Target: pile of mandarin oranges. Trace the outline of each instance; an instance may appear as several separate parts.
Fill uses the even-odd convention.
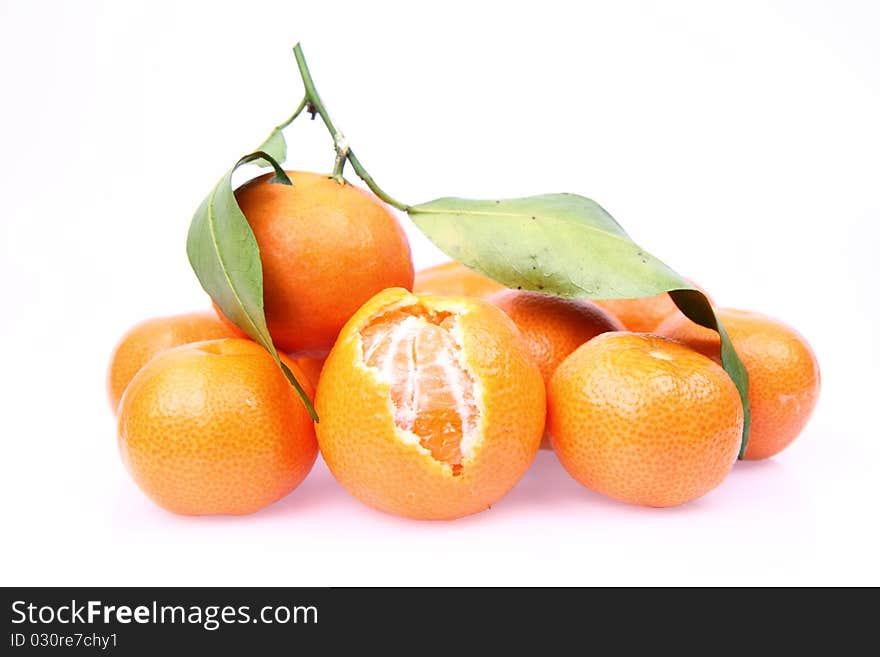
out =
[[[517,484],[541,448],[552,449],[566,472],[589,490],[631,504],[662,508],[686,503],[715,489],[733,469],[742,444],[744,412],[736,387],[720,365],[718,334],[689,321],[665,293],[652,298],[587,301],[509,289],[453,261],[414,273],[409,245],[398,220],[382,202],[361,188],[315,173],[289,172],[293,186],[274,184],[264,175],[238,188],[236,198],[257,239],[263,270],[265,315],[273,342],[315,406],[316,423],[272,356],[226,319],[218,309],[147,320],[130,329],[113,352],[108,375],[109,400],[117,418],[119,452],[135,483],[160,507],[183,515],[252,513],[290,494],[308,476],[319,452],[337,481],[354,497],[375,509],[415,519],[453,519],[490,508]],[[717,312],[749,374],[752,423],[745,459],[767,459],[784,450],[802,430],[817,401],[821,381],[816,358],[804,338],[780,321],[752,312],[722,309]]]

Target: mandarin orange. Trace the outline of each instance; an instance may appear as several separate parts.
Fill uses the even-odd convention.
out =
[[[580,483],[594,491],[627,503],[656,507],[676,506],[701,496],[718,486],[731,470],[741,443],[744,411],[736,388],[724,370],[709,358],[675,342],[660,337],[630,333],[604,333],[581,346],[559,366],[551,379],[548,396],[548,426],[554,450],[567,471]]]
[[[318,439],[322,455],[334,476],[354,497],[371,506],[387,512],[418,519],[451,519],[484,510],[504,496],[521,478],[536,454],[544,427],[545,391],[540,372],[525,350],[515,324],[495,306],[476,298],[415,295],[401,289],[388,289],[371,298],[347,323],[325,364],[316,395]]]
[[[162,508],[183,515],[252,513],[287,495],[307,476],[317,456],[317,446],[313,424],[301,400],[269,353],[256,343],[241,339],[222,339],[185,345],[159,354],[137,373],[123,394],[118,417],[118,443],[123,462],[142,491]],[[281,356],[311,397],[312,391],[307,378],[291,360]]]
[[[324,357],[332,346],[340,329],[359,306],[382,289],[398,286],[410,289],[413,281],[413,269],[408,241],[400,224],[389,208],[371,193],[347,183],[341,184],[326,175],[304,172],[287,172],[294,186],[271,183],[271,173],[245,183],[234,192],[239,205],[254,233],[259,248],[263,272],[265,313],[270,335],[279,349],[296,357]]]

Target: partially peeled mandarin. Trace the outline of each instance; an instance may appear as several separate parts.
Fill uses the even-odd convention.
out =
[[[502,498],[524,474],[539,447],[545,415],[545,396],[542,375],[527,353],[517,328],[502,311],[479,299],[416,295],[395,287],[373,297],[348,321],[324,366],[315,401],[321,421],[316,425],[321,452],[332,473],[355,498],[383,511],[420,519],[449,519],[481,511]]]

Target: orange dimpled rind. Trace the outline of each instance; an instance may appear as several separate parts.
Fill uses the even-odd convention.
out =
[[[739,450],[744,412],[735,386],[720,366],[701,354],[663,338],[633,333],[604,333],[579,348],[561,364],[551,380],[548,396],[548,426],[553,446],[563,466],[578,482],[597,492],[628,503],[656,507],[674,506],[700,497],[718,486],[731,470]]]
[[[390,208],[369,192],[346,182],[342,184],[325,174],[295,171],[287,171],[292,185],[272,184],[273,174],[267,174],[247,182],[235,191],[236,199],[254,234],[260,250],[266,322],[274,343],[279,349],[296,357],[323,358],[332,346],[342,326],[361,304],[386,287],[398,286],[411,289],[414,275],[409,244],[405,232]]]
[[[527,349],[538,365],[544,378],[547,383],[558,365],[574,350],[589,340],[604,332],[625,330],[621,322],[591,301],[563,298],[535,292],[511,289],[498,292],[489,297],[489,301],[503,310],[513,320],[523,335]]]
[[[127,331],[117,344],[111,357],[107,380],[107,389],[111,408],[116,412],[123,392],[137,372],[156,355],[171,348],[198,341],[232,337],[238,337],[238,331],[234,326],[225,324],[209,312],[193,312],[177,315],[150,319],[139,323]]]
[[[456,261],[451,261],[421,270],[415,273],[413,285],[413,291],[417,293],[424,293],[445,296],[468,296],[486,299],[495,292],[505,289],[503,285],[475,271]]]
[[[310,470],[318,453],[313,424],[306,409],[272,357],[261,346],[244,339],[223,339],[186,345],[161,353],[137,373],[123,395],[118,418],[118,442],[122,459],[137,484],[155,503],[169,511],[186,515],[252,513],[283,497],[301,483]],[[312,389],[297,365],[285,358],[286,363],[311,396]]]
[[[749,399],[751,422],[748,442],[744,458],[748,460],[770,458],[788,447],[803,430],[817,403],[821,386],[821,377],[817,359],[807,340],[791,327],[776,319],[753,312],[730,309],[718,309],[717,315],[724,326],[738,355],[749,374]],[[720,363],[720,343],[717,333],[693,323],[683,316],[669,318],[658,327],[657,333],[679,342],[706,355]]]

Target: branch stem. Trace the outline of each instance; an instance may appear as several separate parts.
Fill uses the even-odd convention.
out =
[[[292,121],[305,107],[310,113],[319,115],[333,140],[336,153],[336,159],[332,176],[342,182],[342,172],[346,161],[350,162],[354,170],[372,192],[386,203],[404,212],[408,210],[408,206],[396,200],[381,189],[363,166],[350,148],[344,136],[333,123],[318,93],[304,56],[301,46],[298,42],[294,48],[294,53],[305,91],[305,97],[300,107],[287,123]]]

